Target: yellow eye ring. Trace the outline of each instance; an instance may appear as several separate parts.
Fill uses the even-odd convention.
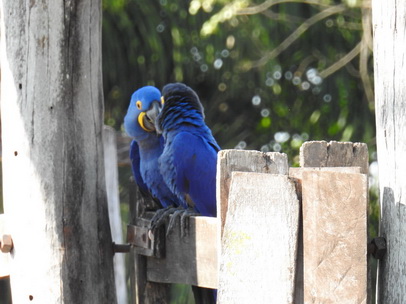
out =
[[[165,102],[163,95],[161,98],[161,104],[163,105]]]
[[[138,108],[140,110],[142,107],[142,102],[138,100],[136,103],[137,110]]]

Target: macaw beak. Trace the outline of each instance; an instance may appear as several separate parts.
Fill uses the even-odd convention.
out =
[[[155,127],[155,121],[161,109],[161,105],[159,101],[154,101],[148,110],[144,112],[141,112],[138,117],[138,121],[140,125],[144,130],[148,132],[152,132],[156,130]]]

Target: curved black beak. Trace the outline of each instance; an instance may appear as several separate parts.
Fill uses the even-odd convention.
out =
[[[155,127],[155,121],[161,110],[161,103],[158,101],[153,101],[151,104],[150,108],[145,112],[145,116],[143,118],[143,123],[145,128],[152,132],[156,130]]]

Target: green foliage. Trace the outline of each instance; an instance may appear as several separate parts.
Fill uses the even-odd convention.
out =
[[[194,88],[201,98],[206,110],[206,119],[220,145],[224,148],[242,147],[267,151],[286,151],[293,159],[298,153],[298,143],[306,139],[344,140],[368,142],[371,152],[375,149],[373,144],[374,128],[374,112],[369,107],[359,75],[358,56],[333,74],[322,77],[323,71],[352,50],[363,37],[362,24],[362,12],[359,1],[306,1],[314,5],[294,1],[283,1],[253,14],[246,10],[256,6],[254,1],[244,1],[194,0],[189,3],[182,1],[120,1],[104,0],[103,41],[103,57],[106,110],[106,123],[120,129],[132,91],[148,83],[160,87],[169,82],[182,81]],[[324,14],[327,9],[339,9],[338,13],[333,13],[311,25],[311,20],[315,15]],[[286,143],[279,143],[273,135],[278,132],[286,132],[290,135]],[[300,35],[293,37],[286,48],[280,47],[300,27]],[[275,49],[280,49],[275,56],[271,55]]]

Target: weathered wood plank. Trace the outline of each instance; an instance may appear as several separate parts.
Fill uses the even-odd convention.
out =
[[[367,176],[362,174],[335,172],[315,170],[306,171],[303,174],[302,184],[303,222],[304,274],[304,303],[366,303],[367,297],[367,201],[368,195]]]
[[[328,143],[325,141],[309,141],[311,142],[306,142],[301,146],[300,153],[300,163],[301,167],[361,167],[361,173],[368,174],[368,152],[367,145],[363,143],[341,142],[331,141]]]
[[[303,222],[302,211],[300,217],[299,233],[298,242],[296,274],[295,293],[295,303],[300,304],[304,303],[304,293],[303,252]],[[303,172],[308,171],[332,171],[337,172],[356,173],[360,173],[361,169],[360,167],[320,167],[312,168],[308,167],[302,168],[294,168],[290,167],[289,170],[289,177],[294,179],[296,186],[296,191],[300,200],[302,207],[302,184]]]
[[[217,214],[221,221],[221,236],[222,233],[226,217],[228,203],[228,199],[231,176],[233,171],[248,172],[255,172],[277,174],[288,174],[288,162],[286,154],[274,152],[265,153],[257,151],[239,150],[223,150],[218,153],[217,170],[217,184],[216,188],[217,194]]]
[[[347,173],[361,173],[361,167],[303,167],[290,167],[289,170],[289,177],[292,177],[298,179],[301,181],[303,177],[303,172],[308,171],[329,171]]]
[[[181,232],[179,220],[167,237],[165,244],[165,258],[159,259],[151,257],[147,257],[147,278],[149,281],[166,283],[178,283],[192,285],[209,288],[217,288],[218,284],[218,263],[217,259],[218,249],[218,219],[210,217],[190,217],[188,233],[186,236],[181,236]]]
[[[372,0],[372,7],[374,38],[374,64],[376,131],[379,172],[379,179],[381,214],[380,235],[386,238],[388,249],[385,258],[379,261],[377,303],[406,303],[406,256],[405,252],[406,244],[406,151],[406,51],[406,0],[390,0],[386,1]]]
[[[11,254],[7,253],[2,253],[0,250],[0,278],[3,278],[9,276],[10,272],[9,267],[10,267],[9,256]],[[0,242],[1,240],[1,236],[5,233],[7,233],[6,226],[6,217],[4,214],[0,214]]]
[[[121,215],[120,207],[118,178],[117,157],[117,153],[116,132],[112,127],[104,126],[103,129],[104,164],[105,168],[105,174],[107,198],[109,217],[109,221],[111,229],[112,241],[118,244],[123,244],[123,239]],[[127,289],[125,267],[125,255],[121,254],[115,254],[113,262],[114,264],[114,274],[117,297],[117,304],[128,304],[127,293]]]
[[[233,172],[230,186],[229,203],[222,241],[219,280],[218,299],[219,303],[292,303],[293,301],[299,213],[299,202],[295,190],[295,184],[285,175],[280,175],[257,173]]]

